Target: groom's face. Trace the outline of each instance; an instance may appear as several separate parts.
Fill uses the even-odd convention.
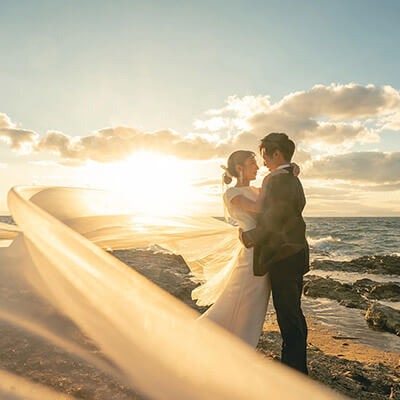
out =
[[[263,147],[261,154],[264,160],[264,164],[271,172],[275,170],[280,164],[279,163],[279,156],[278,151],[275,151],[270,157],[266,152],[264,148]]]

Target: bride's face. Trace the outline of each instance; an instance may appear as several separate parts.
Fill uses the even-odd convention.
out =
[[[251,181],[255,179],[256,179],[257,173],[259,168],[256,161],[255,156],[254,158],[253,156],[246,159],[243,165],[243,176],[245,180]]]

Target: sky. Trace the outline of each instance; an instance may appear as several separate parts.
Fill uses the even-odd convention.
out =
[[[400,2],[396,1],[236,1],[58,1],[2,1],[0,19],[0,195],[0,212],[7,212],[6,193],[14,185],[67,185],[119,189],[124,186],[131,194],[146,193],[156,198],[161,190],[189,199],[193,204],[201,198],[209,212],[221,213],[220,165],[233,150],[242,149],[256,150],[260,138],[272,131],[284,131],[297,142],[296,160],[301,165],[301,175],[308,201],[305,214],[311,216],[400,216],[400,55],[398,51]]]

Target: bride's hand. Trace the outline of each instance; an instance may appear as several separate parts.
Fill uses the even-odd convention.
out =
[[[290,164],[293,169],[293,174],[294,176],[298,176],[300,173],[300,169],[299,165],[296,164],[296,163],[292,163]]]

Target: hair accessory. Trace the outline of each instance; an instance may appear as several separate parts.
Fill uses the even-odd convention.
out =
[[[222,165],[220,165],[221,168],[225,170],[226,175],[231,178],[233,178],[232,174],[229,172],[228,168]]]

